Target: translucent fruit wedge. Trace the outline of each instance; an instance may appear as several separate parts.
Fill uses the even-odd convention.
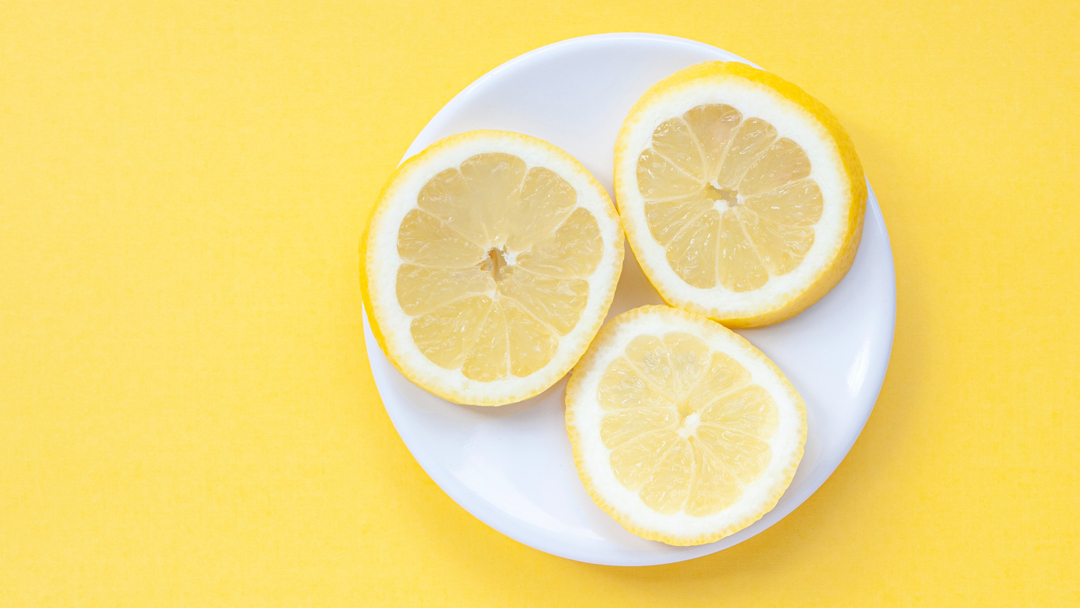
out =
[[[704,315],[732,327],[760,326],[788,319],[815,302],[839,282],[853,262],[860,238],[867,191],[861,165],[848,135],[827,108],[794,85],[771,74],[740,63],[708,62],[685,69],[651,87],[630,111],[616,142],[614,175],[616,198],[629,243],[649,280],[669,304]]]
[[[361,243],[361,288],[373,333],[390,361],[411,381],[434,394],[462,404],[499,405],[523,400],[550,387],[576,363],[598,330],[611,303],[623,260],[623,234],[614,208],[604,189],[574,158],[550,144],[525,135],[495,131],[472,131],[440,140],[400,166],[381,193]]]
[[[621,314],[604,327],[573,372],[566,393],[566,424],[579,476],[593,501],[632,533],[674,545],[697,545],[715,541],[745,528],[773,508],[790,483],[803,453],[806,436],[805,404],[794,388],[769,359],[739,335],[701,316],[665,306],[646,306]]]

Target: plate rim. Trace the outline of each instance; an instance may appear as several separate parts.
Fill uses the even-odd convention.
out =
[[[887,228],[873,189],[864,174],[868,190],[863,232],[872,222],[884,239],[883,245],[887,251],[887,268],[883,268],[891,292],[887,307],[888,330],[887,347],[881,351],[885,353],[876,366],[868,366],[864,382],[875,386],[873,401],[858,425],[858,430],[844,448],[839,459],[820,483],[794,497],[794,507],[776,521],[729,546],[713,547],[731,537],[710,544],[678,548],[684,550],[676,553],[645,554],[641,558],[630,556],[620,560],[594,559],[566,551],[562,544],[542,536],[525,538],[514,530],[500,524],[506,512],[483,501],[473,501],[466,488],[437,472],[433,472],[432,462],[424,446],[412,445],[402,432],[400,422],[392,408],[387,406],[371,365],[372,354],[385,356],[374,338],[366,311],[361,303],[366,353],[375,388],[397,434],[416,462],[435,484],[462,509],[492,529],[526,546],[562,558],[585,563],[625,567],[637,567],[668,564],[691,560],[718,552],[756,536],[796,510],[832,476],[860,437],[880,395],[890,360],[895,337],[897,298],[894,257]],[[476,88],[538,55],[600,40],[661,41],[721,54],[754,67],[760,66],[725,50],[700,41],[655,33],[615,32],[574,37],[548,44],[514,57],[483,74],[459,92],[432,117],[411,142],[399,165],[427,146],[420,143],[430,139],[429,132],[439,130],[449,115],[454,114]]]
[[[410,144],[399,164],[418,153],[428,146],[421,146],[417,143],[423,141],[428,132],[436,130],[435,126],[458,107],[474,88],[479,88],[486,80],[499,76],[503,71],[508,71],[520,63],[528,61],[532,56],[548,52],[556,48],[568,47],[601,39],[606,40],[655,40],[684,45],[728,55],[733,59],[759,69],[763,69],[759,65],[733,53],[707,43],[680,37],[661,34],[638,32],[614,32],[580,36],[561,40],[541,46],[512,58],[486,72],[459,92],[438,111],[425,125]]]

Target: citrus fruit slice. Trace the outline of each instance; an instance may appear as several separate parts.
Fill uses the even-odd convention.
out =
[[[442,139],[399,166],[378,199],[361,245],[361,286],[373,333],[389,360],[412,382],[445,399],[472,405],[500,405],[522,400],[549,388],[577,362],[605,318],[622,268],[623,236],[616,212],[604,189],[578,161],[549,143],[525,135],[495,131],[473,131]]]
[[[566,424],[578,473],[592,500],[633,534],[675,545],[694,545],[712,542],[745,528],[771,510],[788,486],[802,456],[807,431],[804,401],[773,363],[747,341],[726,328],[699,315],[663,306],[645,306],[619,315],[604,328],[573,372],[566,392]]]
[[[852,264],[861,233],[867,191],[860,162],[846,132],[827,108],[797,87],[772,74],[735,62],[708,62],[682,70],[652,86],[631,110],[617,138],[614,174],[616,197],[629,244],[648,278],[668,304],[707,316],[733,328],[770,324],[790,318],[821,298],[842,278]]]

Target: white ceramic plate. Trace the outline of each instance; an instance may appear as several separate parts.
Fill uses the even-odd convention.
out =
[[[380,350],[364,317],[366,345],[376,386],[398,433],[422,467],[451,498],[481,521],[519,542],[554,555],[590,563],[629,566],[665,564],[695,558],[730,547],[765,530],[800,505],[829,477],[851,448],[871,412],[884,379],[893,337],[895,313],[895,278],[890,246],[880,209],[871,190],[862,242],[853,266],[842,282],[819,302],[792,320],[762,329],[739,331],[780,366],[807,403],[808,435],[804,457],[790,487],[773,510],[747,529],[715,543],[693,547],[674,547],[632,536],[591,502],[577,476],[564,423],[564,380],[544,393],[520,404],[491,408],[460,406],[430,395],[402,377]],[[498,129],[526,133],[554,143],[580,160],[611,193],[613,148],[618,130],[630,107],[649,86],[679,69],[705,60],[744,60],[718,48],[679,38],[640,34],[607,34],[567,40],[527,53],[489,72],[450,101],[428,124],[408,149],[406,159],[442,137],[472,129]],[[627,248],[625,266],[609,317],[641,305],[662,303]]]

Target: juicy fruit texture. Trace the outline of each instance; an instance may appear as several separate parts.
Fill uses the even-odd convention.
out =
[[[597,388],[597,401],[604,411],[600,438],[610,451],[610,463],[616,478],[625,488],[635,491],[647,507],[666,515],[682,511],[696,517],[710,515],[734,504],[742,495],[744,486],[756,481],[772,459],[768,441],[776,431],[778,419],[776,404],[763,388],[751,383],[748,371],[731,357],[711,350],[703,341],[687,333],[673,332],[662,336],[646,335],[637,336],[608,367]]]
[[[443,138],[401,164],[389,179],[374,207],[361,243],[361,291],[372,334],[389,361],[411,382],[439,397],[462,404],[496,406],[525,400],[550,388],[576,364],[603,323],[621,273],[625,241],[619,218],[607,192],[576,159],[547,142],[523,134],[479,129]]]
[[[702,316],[666,306],[645,306],[620,314],[603,328],[572,374],[566,388],[566,426],[580,480],[595,503],[633,534],[675,545],[695,545],[716,541],[749,526],[773,508],[794,477],[806,440],[806,410],[802,399],[776,366],[741,336]]]
[[[796,86],[772,74],[737,62],[706,62],[679,71],[652,86],[633,107],[624,122],[616,142],[614,176],[616,196],[628,242],[649,281],[668,304],[709,317],[729,327],[754,327],[779,322],[795,316],[830,291],[850,269],[860,240],[868,192],[859,159],[847,133],[828,109]]]
[[[668,262],[679,277],[696,288],[713,288],[718,282],[730,291],[741,292],[762,288],[772,276],[784,275],[798,266],[814,242],[814,225],[821,217],[823,205],[820,188],[811,177],[811,165],[804,150],[791,139],[779,136],[775,127],[760,118],[746,118],[732,106],[723,104],[700,105],[655,127],[650,146],[640,153],[636,169],[639,192],[645,200],[645,217],[652,236],[665,248]]]
[[[416,208],[407,213],[398,231],[397,250],[403,262],[397,271],[397,299],[403,311],[412,317],[410,332],[419,350],[430,360],[444,369],[459,369],[469,379],[488,382],[512,376],[525,377],[549,364],[557,349],[559,338],[574,329],[587,303],[589,292],[588,278],[596,270],[604,251],[597,220],[589,211],[576,205],[576,191],[563,179],[545,167],[528,168],[521,158],[507,153],[484,153],[467,158],[459,167],[446,169],[429,180],[420,191]]]

